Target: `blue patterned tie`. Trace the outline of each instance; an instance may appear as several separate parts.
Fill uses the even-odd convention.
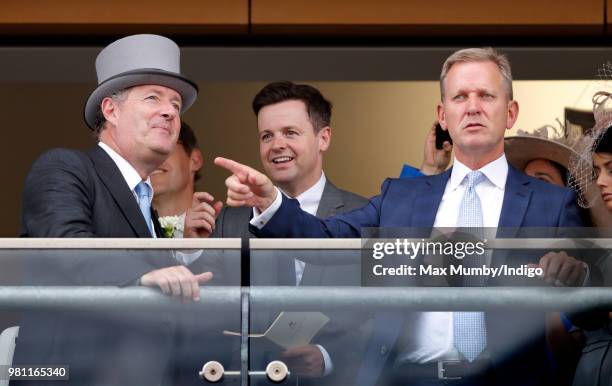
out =
[[[152,227],[151,210],[151,202],[152,190],[150,186],[143,181],[142,181],[134,188],[138,198],[138,202],[139,206],[151,235],[155,235]]]
[[[453,324],[454,346],[467,360],[471,362],[483,351],[486,346],[486,327],[483,312],[453,312]],[[476,186],[486,178],[481,171],[472,171],[466,176],[467,180],[467,185],[460,207],[458,223],[458,227],[476,227],[475,233],[478,237],[482,237],[483,218],[481,202],[478,195],[475,190]],[[475,254],[464,258],[463,267],[482,267],[485,262],[485,255],[479,255]],[[482,286],[485,280],[480,276],[464,276],[464,286]]]

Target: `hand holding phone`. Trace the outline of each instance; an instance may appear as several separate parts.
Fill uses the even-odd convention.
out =
[[[442,129],[439,123],[435,122],[430,128],[425,143],[423,160],[420,169],[421,172],[426,175],[431,175],[438,174],[446,170],[451,161],[452,146],[444,147],[444,143],[448,141],[450,145],[452,145],[452,141],[447,131]]]
[[[435,129],[435,134],[436,138],[435,145],[436,149],[441,150],[443,149],[443,145],[445,141],[447,141],[452,145],[453,143],[448,131],[443,129],[442,128],[440,124],[441,123],[437,123]]]

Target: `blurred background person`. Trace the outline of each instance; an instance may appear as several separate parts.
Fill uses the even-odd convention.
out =
[[[428,132],[424,143],[423,158],[420,168],[417,169],[405,163],[400,174],[400,178],[405,178],[414,177],[422,175],[435,175],[444,172],[450,164],[452,157],[452,142],[449,137],[438,139],[438,135],[442,134],[438,128],[439,124],[438,121],[435,121]]]
[[[195,183],[201,177],[199,172],[203,165],[203,158],[195,134],[190,126],[185,122],[181,120],[181,127],[176,147],[167,159],[151,174],[151,180],[155,193],[153,200],[153,205],[158,214],[162,228],[172,230],[167,232],[166,236],[178,238],[183,238],[184,221],[186,213],[191,206],[195,190]]]

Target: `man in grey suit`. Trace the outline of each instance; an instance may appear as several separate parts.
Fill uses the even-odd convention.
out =
[[[332,131],[330,124],[332,106],[317,89],[312,86],[285,81],[270,83],[255,96],[252,105],[258,123],[260,159],[267,174],[286,195],[299,201],[302,209],[322,218],[365,206],[369,200],[355,194],[339,189],[328,180],[323,171],[323,155],[330,145]],[[360,273],[358,266],[324,265],[306,263],[297,259],[279,259],[269,264],[259,261],[251,265],[251,285],[359,285]],[[341,350],[342,330],[333,318],[313,340],[317,345],[311,344],[284,351],[279,359],[285,360],[294,375],[316,379],[318,385],[323,381],[337,379],[346,349]],[[254,213],[250,207],[224,208],[217,220],[217,225],[213,235],[217,237],[254,237],[249,231],[249,221]]]
[[[88,153],[67,149],[53,149],[42,155],[32,166],[24,185],[21,237],[114,237],[147,238],[161,237],[159,225],[151,207],[152,191],[149,177],[175,148],[179,133],[180,114],[192,105],[197,95],[197,85],[180,74],[180,49],[172,40],[156,35],[134,35],[116,41],[101,51],[96,60],[98,85],[88,98],[84,112],[86,123],[100,141]],[[95,314],[88,312],[43,312],[23,317],[14,364],[66,364],[70,366],[70,379],[67,383],[72,385],[147,384],[163,384],[171,362],[176,322],[172,316],[162,313],[146,316],[122,308],[113,313]],[[210,272],[192,272],[181,264],[169,253],[145,251],[70,251],[27,262],[26,285],[52,285],[117,286],[142,285],[161,289],[166,294],[191,300],[199,300],[199,285],[211,279]],[[213,214],[210,231],[214,225],[214,209]]]

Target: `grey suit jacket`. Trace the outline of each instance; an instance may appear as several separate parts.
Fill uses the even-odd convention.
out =
[[[318,379],[300,379],[300,385],[314,384],[319,385],[333,385],[342,384],[348,372],[354,371],[354,366],[358,365],[361,356],[351,357],[358,350],[346,349],[350,346],[355,347],[360,337],[355,331],[358,323],[355,317],[346,313],[327,313],[331,320],[313,339],[312,343],[324,346],[332,359],[334,371],[330,376]],[[281,252],[267,252],[256,254],[251,250],[250,281],[251,286],[264,285],[295,285],[294,259],[283,258]],[[335,264],[315,264],[306,262],[300,286],[317,286],[360,285],[360,266],[356,255],[356,264],[341,265]],[[341,190],[327,180],[317,212],[317,217],[324,218],[363,207],[368,203],[367,199],[347,191]],[[247,239],[256,237],[249,231],[249,222],[252,216],[252,208],[242,207],[238,208],[225,208],[218,217],[215,231],[212,237],[239,237]],[[251,309],[251,328],[255,334],[268,327],[276,316],[276,312],[261,312]],[[251,356],[263,356],[251,359],[252,366],[261,368],[252,368],[252,370],[262,370],[270,360],[279,359],[276,353],[264,352],[265,348],[259,350],[256,342],[251,344]],[[226,276],[234,283],[239,282],[237,266],[226,267]],[[365,346],[365,337],[362,342]]]
[[[141,313],[118,309],[117,312],[94,314],[87,312],[42,312],[24,315],[14,358],[14,364],[66,364],[71,365],[69,385],[142,384],[160,384],[172,352],[175,324],[174,316],[158,315],[144,317]],[[150,233],[134,197],[116,165],[104,150],[97,146],[87,153],[65,149],[54,149],[42,155],[32,166],[24,185],[21,237],[116,237],[151,238]],[[160,268],[177,265],[171,254],[157,251],[50,251],[44,255],[24,256],[24,285],[100,285],[123,286],[135,283],[144,273]]]

